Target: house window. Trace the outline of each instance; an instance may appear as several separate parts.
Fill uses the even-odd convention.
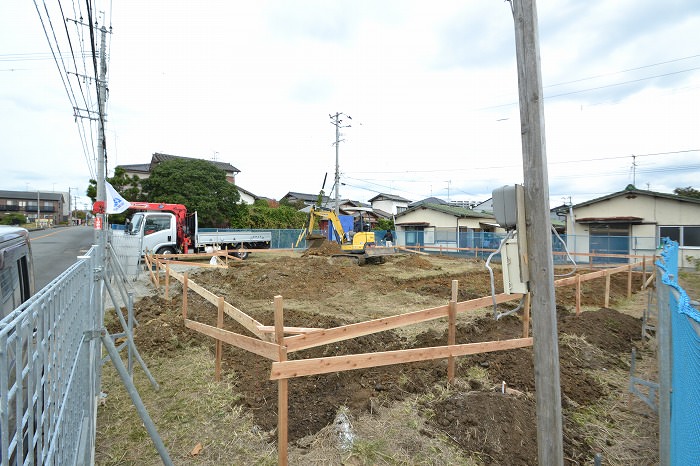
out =
[[[678,242],[680,247],[700,247],[700,226],[659,226],[659,237],[663,238],[667,237],[674,241]]]
[[[403,212],[407,210],[407,207],[401,206],[397,206],[396,209],[397,209],[397,213],[399,213]]]

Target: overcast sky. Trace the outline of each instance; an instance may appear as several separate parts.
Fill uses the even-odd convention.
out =
[[[318,193],[327,172],[326,192],[330,194],[335,173],[335,131],[328,114],[344,113],[340,149],[341,197],[366,201],[382,191],[417,200],[433,195],[448,200],[486,200],[494,188],[523,181],[513,20],[509,4],[501,0],[425,1],[125,1],[112,4],[97,2],[99,25],[113,28],[109,41],[107,130],[108,174],[119,164],[148,163],[153,152],[227,161],[240,170],[236,184],[258,195],[278,199],[290,191]],[[580,202],[620,190],[634,182],[638,188],[664,192],[690,185],[700,190],[700,3],[696,0],[593,0],[581,1],[541,0],[538,5],[551,207],[569,200]],[[81,47],[89,50],[89,29],[61,20],[61,14],[88,22],[84,2],[38,3],[43,25],[34,3],[23,0],[3,0],[0,7],[0,147],[3,165],[0,189],[62,191],[77,187],[82,195],[95,171],[95,124],[75,124],[71,90],[80,106],[94,108],[94,83],[58,71],[48,44],[58,44],[68,71],[94,75],[93,61],[80,58]],[[74,66],[66,29],[78,64]]]

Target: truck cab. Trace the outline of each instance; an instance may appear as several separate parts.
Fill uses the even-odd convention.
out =
[[[126,229],[127,234],[138,235],[143,238],[142,251],[148,251],[158,254],[171,254],[177,252],[177,227],[175,215],[167,212],[137,212],[132,218]]]
[[[32,267],[32,257],[28,231],[23,228],[7,226],[0,226],[0,318],[4,318],[34,294],[34,279]]]

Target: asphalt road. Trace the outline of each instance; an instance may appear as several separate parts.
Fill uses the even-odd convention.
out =
[[[40,290],[76,262],[77,256],[85,254],[93,243],[93,228],[86,226],[76,226],[74,227],[60,227],[30,232],[30,237],[33,259],[36,291]]]

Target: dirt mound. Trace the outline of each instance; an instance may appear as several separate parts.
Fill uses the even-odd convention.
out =
[[[582,336],[590,343],[605,351],[619,353],[630,353],[634,341],[641,340],[641,329],[642,323],[641,319],[624,314],[612,309],[602,308],[596,311],[583,312],[580,316],[572,315],[563,316],[558,323],[559,332]]]
[[[469,392],[455,394],[430,406],[436,415],[429,421],[439,429],[445,432],[466,451],[477,452],[484,464],[523,466],[537,464],[537,435],[536,424],[532,421],[535,417],[535,404],[532,400],[510,396],[494,392]]]
[[[330,256],[342,253],[341,247],[338,243],[326,240],[324,240],[320,246],[316,247],[311,247],[305,251],[302,255],[303,257],[314,256]]]
[[[397,261],[396,260],[396,264],[401,267],[412,269],[422,269],[429,270],[434,268],[433,263],[426,259],[418,255],[410,255]]]

